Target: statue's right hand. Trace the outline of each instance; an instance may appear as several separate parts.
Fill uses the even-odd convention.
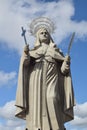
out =
[[[24,47],[24,52],[27,54],[29,54],[29,44]]]
[[[29,49],[29,45],[26,45],[24,48],[23,59],[24,57],[24,65],[27,66],[29,65],[30,61]]]

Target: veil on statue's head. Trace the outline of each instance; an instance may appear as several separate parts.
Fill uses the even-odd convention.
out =
[[[41,44],[39,38],[39,33],[43,30],[45,29],[45,31],[46,29],[49,34],[50,40],[49,44],[51,47],[55,47],[56,45],[54,43],[52,38],[50,34],[54,32],[55,28],[54,23],[48,18],[44,17],[40,17],[35,19],[31,22],[30,26],[30,30],[31,34],[35,36],[36,38],[36,40],[34,46],[36,48],[40,46]]]
[[[47,31],[49,35],[50,40],[49,43],[50,48],[51,47],[55,47],[56,46],[51,36],[46,28],[42,27],[36,32],[36,40],[34,46],[36,48],[40,46],[41,46],[40,39],[39,40],[39,35],[42,30],[47,30]]]

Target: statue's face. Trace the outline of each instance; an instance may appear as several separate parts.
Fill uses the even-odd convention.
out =
[[[41,29],[39,33],[39,39],[41,43],[43,42],[47,44],[49,43],[50,37],[48,31],[45,29]]]

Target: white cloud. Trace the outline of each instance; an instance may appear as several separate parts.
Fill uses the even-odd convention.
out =
[[[16,72],[13,72],[7,73],[3,71],[0,71],[0,87],[4,86],[5,85],[9,87],[12,86],[13,82],[15,85],[16,81]]]
[[[16,110],[15,105],[15,101],[9,101],[11,102],[7,102],[3,107],[0,107],[0,118],[3,119],[1,123],[0,124],[0,130],[3,130],[1,129],[6,130],[10,130],[8,129],[17,130],[24,130],[25,125],[25,121],[17,118],[15,116],[15,108]],[[4,123],[3,121],[4,119]]]
[[[8,102],[2,107],[0,107],[0,117],[6,118],[9,119],[13,119],[14,115],[15,108],[14,103],[15,105],[15,101],[10,101],[12,102]]]
[[[82,129],[80,130],[86,130],[87,128],[87,102],[86,102],[82,104],[77,104],[74,110],[75,116],[73,121],[71,121],[71,126],[77,130],[80,129],[78,130]]]
[[[31,20],[39,16],[46,16],[52,19],[56,24],[57,28],[54,35],[55,41],[55,42],[59,44],[62,40],[66,38],[71,33],[74,31],[75,31],[77,35],[76,36],[81,39],[85,36],[87,37],[87,30],[86,25],[87,27],[87,21],[81,20],[83,21],[78,22],[75,20],[70,19],[75,15],[75,8],[73,3],[72,0],[61,0],[57,2],[45,2],[47,3],[41,2],[42,3],[35,1],[37,0],[28,1],[30,0],[10,0],[8,1],[4,0],[0,2],[0,40],[5,41],[6,44],[11,48],[15,48],[19,53],[21,52],[24,45],[24,42],[22,38],[21,37],[21,27],[22,25],[27,28],[28,31],[27,23],[30,23]],[[30,45],[31,47],[32,45],[34,40],[33,39],[31,36],[28,37],[29,34],[27,32],[27,38]]]
[[[23,126],[17,127],[11,127],[5,126],[0,124],[0,130],[11,130],[9,129],[16,130],[24,130],[24,127]]]
[[[82,118],[87,117],[87,102],[86,102],[82,104],[77,104],[77,106],[75,108],[75,115],[76,115]]]

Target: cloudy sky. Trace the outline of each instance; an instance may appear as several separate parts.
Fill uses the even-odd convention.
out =
[[[33,19],[38,18],[36,17],[44,16],[48,17],[55,23],[56,29],[53,35],[52,36],[55,42],[60,48],[64,52],[65,56],[67,54],[67,50],[72,33],[74,32],[76,33],[73,45],[72,46],[70,54],[71,58],[71,68],[73,83],[75,94],[76,101],[76,105],[74,109],[75,117],[75,119],[69,123],[66,124],[66,126],[67,130],[87,130],[87,12],[87,0],[7,0],[0,0],[0,130],[24,130],[25,124],[25,122],[14,117],[15,109],[15,100],[17,85],[18,71],[21,53],[25,44],[22,37],[21,36],[21,26],[23,26],[27,30],[26,34],[27,40],[30,46],[30,48],[32,48],[34,44],[34,38],[29,32],[29,25]]]

